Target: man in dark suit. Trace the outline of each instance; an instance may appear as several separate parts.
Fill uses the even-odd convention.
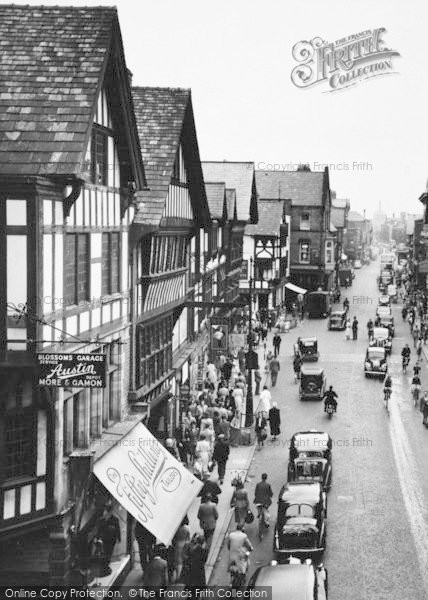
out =
[[[154,550],[154,555],[147,567],[144,577],[144,586],[161,588],[166,586],[168,582],[168,567],[167,562],[163,556],[166,554],[166,548],[162,545],[157,545]]]
[[[208,551],[209,550],[212,540],[218,517],[218,513],[216,505],[210,498],[202,498],[202,501],[198,511],[197,517],[199,520],[201,529],[203,530],[207,547]]]

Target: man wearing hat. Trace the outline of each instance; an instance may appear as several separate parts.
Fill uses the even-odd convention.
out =
[[[218,472],[220,484],[223,484],[226,468],[227,461],[229,457],[230,450],[224,434],[220,433],[218,436],[217,441],[215,445],[212,458],[217,464],[218,468]]]

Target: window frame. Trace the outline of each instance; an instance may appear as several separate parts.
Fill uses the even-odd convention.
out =
[[[309,240],[300,240],[299,243],[299,263],[304,264],[310,264],[311,252],[311,245]],[[307,246],[307,260],[303,260],[302,258],[303,250],[303,246]]]
[[[108,184],[108,140],[109,134],[101,127],[93,124],[91,135],[91,181],[94,185],[107,186]],[[97,160],[100,141],[102,141],[102,150],[103,160],[99,162]],[[101,164],[102,168],[102,172],[98,174],[98,164]]]

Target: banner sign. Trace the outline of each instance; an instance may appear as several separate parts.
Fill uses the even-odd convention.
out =
[[[65,354],[37,353],[37,359],[39,367],[38,385],[50,387],[89,388],[102,388],[106,387],[106,354]]]
[[[143,424],[139,423],[131,432],[121,438],[119,442],[95,463],[93,472],[114,498],[139,522],[163,543],[168,546],[192,503],[202,488],[202,483],[168,452]]]

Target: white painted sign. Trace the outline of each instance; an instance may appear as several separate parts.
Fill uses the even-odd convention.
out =
[[[159,441],[140,423],[94,464],[94,473],[114,498],[138,521],[163,543],[168,546],[193,501],[202,487],[202,483],[165,449]]]

